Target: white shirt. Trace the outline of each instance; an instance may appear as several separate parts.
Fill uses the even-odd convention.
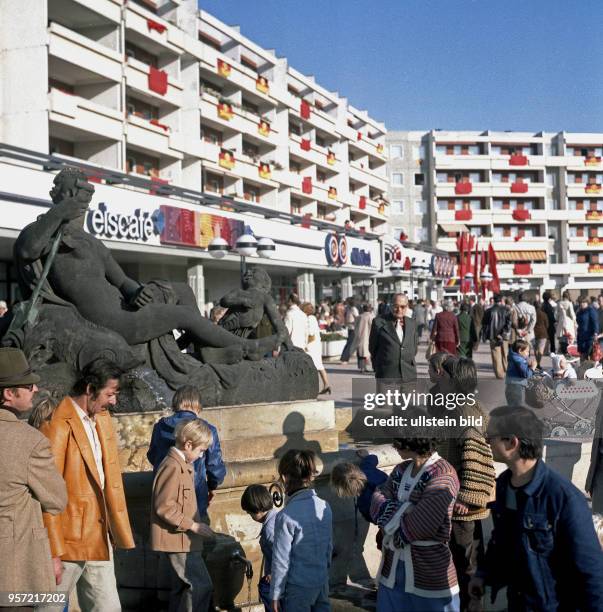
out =
[[[96,429],[96,422],[71,398],[71,400],[75,408],[77,413],[80,418],[89,441],[90,445],[95,461],[100,480],[101,487],[104,491],[105,479],[103,461],[102,449]]]
[[[403,327],[402,320],[397,320],[395,328],[397,336],[401,344],[403,342],[404,332]]]
[[[308,319],[305,313],[294,303],[287,311],[284,322],[292,341],[293,345],[297,347],[305,350],[308,340]]]

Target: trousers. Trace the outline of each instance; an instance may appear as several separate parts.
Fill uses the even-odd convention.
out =
[[[508,348],[508,341],[503,341],[500,343],[494,340],[490,340],[490,345],[492,364],[496,378],[503,379],[505,376],[507,368]]]
[[[177,553],[166,553],[171,566],[176,574],[170,595],[169,612],[206,612],[211,609],[212,601],[213,585],[202,555],[202,551],[193,551]]]

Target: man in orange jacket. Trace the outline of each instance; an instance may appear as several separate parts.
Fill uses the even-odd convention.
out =
[[[51,419],[41,427],[41,431],[49,438],[58,469],[67,484],[68,502],[66,511],[56,516],[44,513],[44,522],[48,531],[53,559],[60,558],[64,566],[63,579],[57,590],[69,592],[76,585],[80,608],[86,612],[119,612],[121,607],[116,584],[112,547],[128,549],[134,548],[119,463],[116,436],[108,409],[116,404],[122,370],[107,359],[98,359],[85,367],[70,396],[64,398],[54,412]]]

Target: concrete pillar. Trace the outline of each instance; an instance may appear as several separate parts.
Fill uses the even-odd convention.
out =
[[[403,281],[398,279],[397,278],[394,282],[394,293],[404,293],[403,285]]]
[[[378,285],[377,278],[373,278],[371,284],[368,288],[368,303],[372,306],[375,313],[377,312],[378,302]]]
[[[341,296],[342,300],[352,297],[354,293],[352,279],[351,275],[346,275],[341,278]]]
[[[301,302],[309,302],[315,305],[316,299],[314,276],[312,272],[305,272],[297,275],[297,289]]]
[[[187,273],[188,283],[195,295],[197,304],[201,314],[205,315],[205,286],[203,265],[197,264],[187,269]]]

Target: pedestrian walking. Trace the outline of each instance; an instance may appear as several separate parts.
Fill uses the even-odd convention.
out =
[[[470,305],[466,303],[462,303],[460,307],[460,312],[457,317],[459,332],[459,343],[458,354],[462,357],[472,358],[474,346],[476,345],[478,335],[474,320],[471,316],[471,309]]]
[[[502,303],[502,297],[498,294],[493,297],[493,305],[485,311],[484,318],[482,324],[482,339],[489,342],[492,362],[495,375],[497,379],[504,379],[507,368],[508,344],[511,328],[511,316],[509,311]]]
[[[311,303],[305,302],[301,307],[302,312],[307,316],[307,321],[308,327],[307,334],[308,342],[306,346],[306,351],[310,356],[318,372],[323,385],[322,389],[319,391],[319,395],[324,394],[331,394],[331,390],[327,374],[322,361],[322,344],[320,334],[320,328],[317,320],[314,314],[314,308]]]
[[[360,314],[355,304],[354,298],[348,298],[347,304],[345,310],[345,326],[347,330],[347,339],[341,357],[341,363],[348,363],[352,352],[352,347],[354,340],[356,320]]]
[[[556,320],[555,333],[558,344],[558,352],[562,354],[566,354],[568,345],[576,342],[577,328],[577,322],[576,315],[568,290],[562,293],[562,299],[558,302],[555,313]]]
[[[556,352],[556,345],[555,341],[556,329],[556,318],[555,313],[557,305],[554,300],[550,292],[546,291],[543,295],[543,309],[547,316],[549,323],[548,328],[549,352]]]
[[[358,367],[361,373],[367,372],[367,366],[370,361],[370,357],[369,342],[372,323],[375,318],[371,304],[365,304],[362,308],[362,314],[357,318],[354,341],[351,353],[356,352],[358,360]]]
[[[536,306],[536,323],[534,327],[534,346],[537,368],[541,368],[541,361],[545,351],[546,345],[548,341],[548,327],[549,321],[541,303]]]
[[[453,355],[457,355],[457,349],[460,341],[458,320],[453,311],[454,306],[451,300],[446,300],[443,305],[443,311],[435,315],[434,325],[430,337],[431,341],[435,343],[435,348],[437,352],[447,352]]]
[[[288,308],[284,320],[285,325],[289,333],[293,345],[305,351],[308,341],[308,324],[307,317],[300,308],[301,302],[298,294],[292,293],[288,299]]]
[[[470,307],[470,314],[473,321],[477,336],[473,349],[473,350],[477,350],[479,345],[481,329],[485,310],[483,298],[471,296],[469,299]]]
[[[577,346],[582,360],[587,360],[592,352],[593,344],[599,333],[598,318],[597,312],[592,306],[587,296],[581,296],[579,304],[579,309],[576,315],[577,327]]]
[[[415,320],[417,327],[417,332],[418,340],[420,343],[422,336],[423,332],[426,325],[427,319],[427,310],[424,301],[420,300],[415,306],[414,311]]]

